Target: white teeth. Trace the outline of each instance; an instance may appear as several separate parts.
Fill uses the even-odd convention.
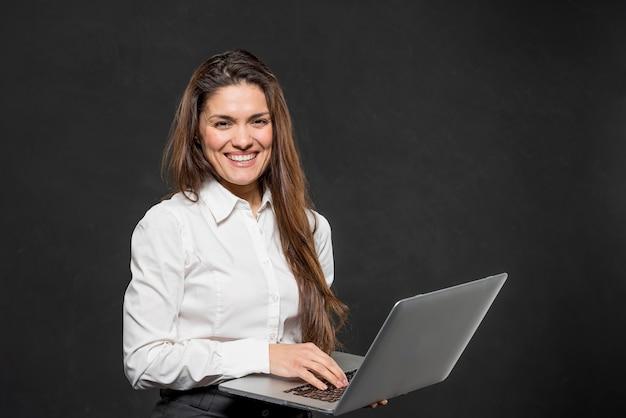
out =
[[[256,157],[256,155],[254,152],[253,154],[241,155],[235,155],[229,154],[231,155],[226,155],[227,157],[228,158],[235,161],[248,161]]]

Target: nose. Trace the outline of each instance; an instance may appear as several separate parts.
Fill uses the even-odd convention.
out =
[[[245,150],[249,148],[253,145],[253,139],[251,134],[248,130],[246,126],[240,126],[236,131],[234,136],[231,140],[233,146],[239,149]]]

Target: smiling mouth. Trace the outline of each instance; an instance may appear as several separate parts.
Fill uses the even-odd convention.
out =
[[[227,158],[233,161],[238,162],[242,162],[249,161],[255,158],[258,154],[258,152],[252,152],[254,153],[244,154],[224,154]]]

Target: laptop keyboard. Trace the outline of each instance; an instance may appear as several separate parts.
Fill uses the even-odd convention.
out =
[[[321,390],[310,384],[306,384],[283,391],[286,393],[292,393],[295,395],[302,396],[314,399],[330,402],[335,402],[341,397],[348,386],[356,370],[357,369],[345,372],[348,381],[348,385],[338,388],[323,378],[319,378],[329,387],[325,390]]]

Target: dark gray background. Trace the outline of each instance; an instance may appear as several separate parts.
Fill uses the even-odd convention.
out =
[[[136,223],[166,190],[159,176],[160,157],[175,107],[193,69],[210,55],[241,46],[260,56],[280,77],[296,126],[298,143],[317,208],[332,224],[336,271],[335,290],[351,308],[351,325],[342,335],[349,351],[363,354],[396,299],[504,271],[510,278],[450,377],[443,383],[392,400],[386,408],[356,411],[352,416],[489,417],[622,416],[626,413],[624,373],[626,284],[623,265],[626,254],[625,117],[626,14],[623,5],[594,2],[491,3],[398,1],[293,2],[27,2],[3,6],[1,86],[3,149],[2,250],[2,415],[9,417],[146,417],[157,397],[156,391],[133,391],[122,373],[121,302],[129,277],[129,237]]]

